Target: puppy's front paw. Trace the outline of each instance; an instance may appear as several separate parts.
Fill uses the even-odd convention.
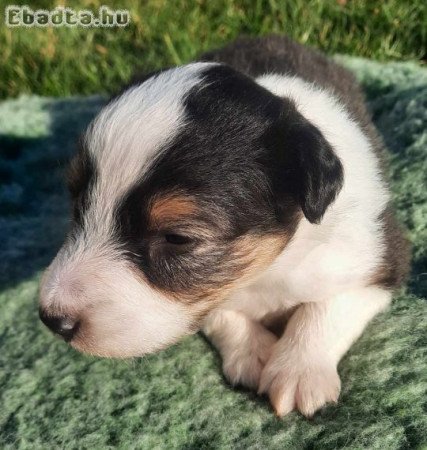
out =
[[[258,389],[260,379],[262,371],[270,356],[273,348],[277,340],[277,337],[260,325],[254,323],[254,329],[249,341],[244,345],[238,348],[233,349],[230,353],[224,356],[223,361],[223,372],[228,381],[233,385],[240,385],[254,390]]]
[[[279,359],[274,359],[274,353],[262,372],[258,393],[268,393],[270,401],[278,416],[283,416],[297,408],[303,415],[310,417],[319,409],[329,402],[337,402],[340,391],[340,379],[335,366],[327,357],[323,358],[317,357],[312,359],[304,355],[290,356],[288,360],[283,360],[286,354]]]

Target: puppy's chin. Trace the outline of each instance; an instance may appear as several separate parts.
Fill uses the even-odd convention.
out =
[[[96,311],[91,311],[80,323],[78,330],[69,343],[73,348],[83,353],[101,357],[120,358],[138,357],[159,351],[173,345],[185,336],[196,332],[199,328],[196,322],[188,315],[171,306],[174,311],[170,310],[171,314],[168,318],[166,312],[163,316],[162,325],[158,324],[158,318],[144,317],[143,307],[130,308],[122,305],[107,305],[99,305]]]
[[[168,342],[151,343],[146,346],[143,341],[139,342],[133,337],[124,335],[107,337],[103,336],[98,336],[86,334],[77,334],[69,343],[71,347],[81,353],[93,356],[108,358],[123,359],[139,357],[158,352],[178,342],[183,337],[189,334],[192,334],[198,330],[190,330],[182,335]]]

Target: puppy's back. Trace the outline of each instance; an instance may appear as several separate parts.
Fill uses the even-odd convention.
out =
[[[302,45],[285,36],[270,35],[266,37],[254,38],[246,37],[240,38],[227,46],[220,49],[211,51],[201,55],[200,60],[205,61],[213,61],[225,63],[242,72],[254,78],[266,74],[278,74],[295,75],[307,81],[332,91],[337,96],[350,108],[352,113],[359,112],[358,116],[365,113],[364,96],[353,75],[347,70],[316,50]]]

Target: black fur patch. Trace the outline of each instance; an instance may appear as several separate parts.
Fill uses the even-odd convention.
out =
[[[246,76],[225,65],[208,68],[204,74],[203,84],[189,93],[185,101],[187,124],[169,146],[164,150],[149,172],[125,199],[118,214],[118,220],[122,243],[129,249],[129,255],[154,285],[174,291],[229,282],[236,272],[235,261],[230,249],[236,239],[247,234],[262,236],[281,233],[292,236],[296,228],[301,208],[311,221],[318,221],[341,187],[342,171],[340,162],[319,131],[301,116],[290,101],[275,96]],[[176,223],[172,229],[149,230],[149,217],[150,200],[156,195],[170,192],[182,192],[196,200],[199,212],[182,224]],[[185,252],[161,239],[168,233],[184,234],[199,245],[187,246]],[[191,230],[199,228],[210,230],[210,240],[204,240]]]
[[[342,187],[344,175],[342,164],[332,148],[317,128],[308,121],[290,104],[273,124],[269,128],[263,138],[269,161],[268,166],[272,185],[278,207],[282,211],[281,216],[285,217],[286,209],[290,197],[299,204],[306,218],[312,223],[320,223],[327,208],[335,199]],[[284,104],[287,100],[282,100]]]

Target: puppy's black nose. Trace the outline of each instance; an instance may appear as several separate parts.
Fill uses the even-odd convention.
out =
[[[63,337],[66,341],[70,341],[74,335],[78,328],[79,322],[68,317],[60,316],[56,316],[50,315],[41,309],[40,308],[39,314],[41,321],[53,332]]]

